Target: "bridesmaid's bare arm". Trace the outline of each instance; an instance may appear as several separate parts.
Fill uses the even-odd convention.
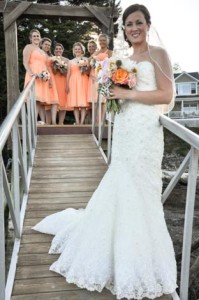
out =
[[[30,76],[31,76],[35,75],[31,69],[29,65],[29,62],[32,51],[32,49],[31,45],[26,45],[23,51],[23,64],[26,70]]]

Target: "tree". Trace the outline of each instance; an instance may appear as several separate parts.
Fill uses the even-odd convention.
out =
[[[182,71],[181,67],[180,67],[179,63],[175,62],[177,63],[174,63],[173,68],[173,72],[176,73],[181,73]]]

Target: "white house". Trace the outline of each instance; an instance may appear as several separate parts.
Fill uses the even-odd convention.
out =
[[[169,114],[169,118],[170,117],[174,119],[182,119],[199,118],[199,72],[194,72],[188,73],[183,71],[183,72],[175,74],[174,75],[176,87],[176,94],[175,105],[173,109]]]

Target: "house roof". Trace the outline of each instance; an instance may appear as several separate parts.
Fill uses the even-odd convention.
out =
[[[199,80],[199,72],[186,72],[184,71],[180,73],[174,73],[174,79],[176,79],[180,77],[185,74],[197,80],[198,82]]]

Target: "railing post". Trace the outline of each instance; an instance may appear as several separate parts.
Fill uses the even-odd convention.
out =
[[[16,120],[13,126],[12,132],[13,144],[13,179],[14,183],[13,187],[14,193],[13,200],[14,198],[14,204],[16,219],[18,228],[20,228],[20,198],[19,193],[20,195],[19,188],[19,160],[18,141],[18,124],[17,120]],[[18,239],[21,236],[17,236]]]
[[[2,151],[0,154],[0,300],[4,300],[5,298],[5,239],[4,220],[4,200],[3,179],[3,164]]]
[[[111,142],[112,128],[111,117],[112,117],[111,113],[108,113],[108,136],[107,151],[107,162],[109,166],[111,159],[111,148],[112,140]]]
[[[30,96],[27,100],[27,138],[29,154],[29,167],[32,167],[33,163],[32,150],[32,139],[31,132],[32,134],[31,125],[31,109],[30,100],[31,102]]]
[[[94,135],[95,131],[95,109],[94,94],[94,86],[95,82],[93,77],[92,79],[92,89],[91,93],[92,97],[92,132]]]
[[[102,112],[101,108],[102,110],[101,103],[101,97],[102,97],[100,93],[99,96],[99,104],[98,108],[99,106],[98,113],[98,141],[99,141],[101,134],[101,130],[102,116]],[[98,144],[99,146],[99,143]]]
[[[36,146],[36,129],[37,131],[36,126],[36,110],[35,95],[35,91],[34,84],[31,88],[30,95],[30,115],[31,125],[32,141],[32,146],[34,150]]]
[[[198,166],[198,161],[199,151],[193,147],[191,149],[191,154],[189,170],[188,184],[187,188],[186,205],[185,215],[184,230],[183,244],[182,259],[181,275],[180,292],[180,300],[188,300],[189,277],[190,260],[191,250],[192,234],[193,222],[194,212],[195,198],[197,178]]]
[[[23,160],[25,172],[25,176],[27,176],[27,126],[26,117],[25,104],[23,104],[22,109],[21,115],[22,121],[22,144]]]

